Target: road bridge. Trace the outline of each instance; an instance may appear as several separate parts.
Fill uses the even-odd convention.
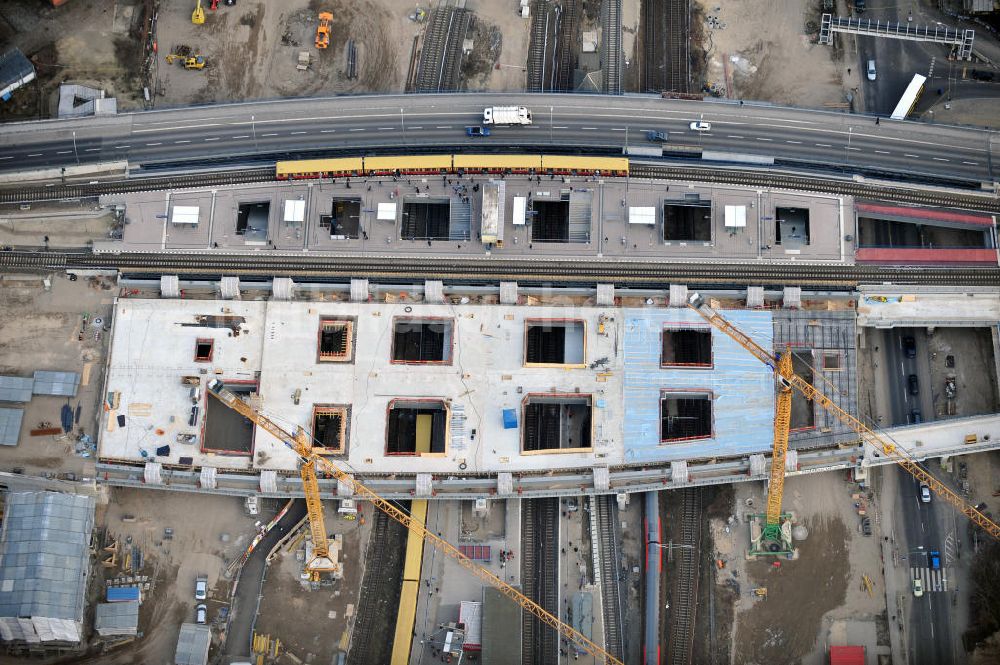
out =
[[[350,153],[559,150],[618,153],[651,130],[670,132],[669,146],[774,158],[776,163],[797,165],[820,171],[887,175],[904,180],[973,184],[995,181],[995,164],[1000,148],[992,131],[900,121],[875,122],[874,118],[836,112],[784,108],[743,102],[670,100],[654,96],[617,96],[557,94],[433,94],[281,100],[121,114],[117,116],[15,123],[0,126],[0,171],[64,167],[87,163],[127,160],[133,170],[153,170],[170,165],[186,168],[233,163],[266,164],[276,159]],[[519,103],[532,109],[535,122],[528,127],[497,127],[490,137],[467,138],[464,126],[480,123],[484,106]],[[692,131],[688,125],[698,119],[712,124],[710,131]]]

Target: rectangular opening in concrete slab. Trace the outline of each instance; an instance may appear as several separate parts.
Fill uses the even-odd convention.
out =
[[[353,318],[321,318],[319,323],[318,340],[318,362],[352,362],[354,355],[355,331]]]
[[[586,343],[584,322],[579,320],[527,320],[525,334],[525,365],[535,365],[584,366]]]
[[[815,428],[815,413],[813,401],[808,399],[797,390],[792,395],[792,411],[790,423],[790,430],[805,430]],[[793,371],[812,385],[815,377],[812,362],[812,353],[807,349],[793,350]]]
[[[312,430],[313,444],[313,450],[320,454],[343,454],[347,452],[346,447],[350,407],[345,405],[316,404],[313,408],[313,426]]]
[[[389,404],[387,418],[387,430],[386,455],[409,455],[442,454],[447,453],[448,417],[448,408],[442,400],[430,399],[394,399]]]
[[[661,392],[661,442],[683,441],[711,437],[713,431],[712,394],[708,392],[671,392]]]
[[[206,408],[202,451],[223,454],[250,456],[253,452],[254,438],[254,426],[252,422],[211,395],[205,397]],[[231,382],[225,381],[223,387],[240,396],[247,396],[257,391],[257,383]]]
[[[664,329],[662,333],[661,358],[661,367],[669,367],[709,368],[713,366],[712,345],[712,335],[710,330],[704,329],[684,328],[680,329]]]
[[[794,249],[810,245],[809,210],[805,208],[777,207],[775,215],[776,222],[775,226],[776,244],[780,245],[785,249]]]
[[[214,351],[214,340],[209,338],[200,338],[196,340],[194,358],[195,362],[211,362]]]
[[[523,404],[523,432],[522,453],[560,452],[576,452],[587,451],[592,448],[591,438],[592,420],[592,395],[574,394],[570,395],[534,394],[526,397]]]
[[[258,243],[263,244],[267,242],[270,207],[270,201],[254,202],[240,203],[238,207],[236,234],[244,236],[245,243]]]
[[[531,241],[536,242],[570,242],[569,215],[569,199],[556,201],[550,200],[533,200],[531,204],[532,213],[531,220]]]
[[[843,369],[843,356],[842,352],[836,351],[825,351],[821,353],[821,366],[824,371],[839,371]]]
[[[416,200],[405,200],[403,208],[401,227],[401,238],[407,240],[438,240],[445,241],[450,239],[450,201],[446,198],[428,198]]]
[[[712,238],[712,207],[710,201],[691,200],[693,201],[677,201],[664,203],[663,238],[665,242],[710,242]]]
[[[924,225],[907,222],[859,217],[858,224],[858,246],[869,248],[935,248],[939,249],[962,248],[992,248],[993,242],[990,232],[986,230],[948,227],[933,225]]]
[[[391,355],[392,363],[413,364],[451,364],[452,356],[453,321],[449,319],[400,317],[393,321],[393,341]]]
[[[335,197],[332,201],[330,215],[320,215],[320,228],[328,229],[330,238],[339,240],[356,239],[360,237],[360,226],[361,200],[357,198],[339,198]]]

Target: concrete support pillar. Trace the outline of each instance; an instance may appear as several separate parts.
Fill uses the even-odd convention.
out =
[[[612,284],[597,284],[596,297],[596,305],[600,307],[609,307],[614,306],[615,298],[615,286]]]
[[[767,468],[765,456],[762,454],[754,454],[749,456],[749,475],[752,477],[767,475]]]
[[[763,307],[764,303],[764,287],[758,286],[748,286],[747,289],[746,308],[756,308]]]
[[[295,284],[291,278],[281,277],[275,277],[272,282],[272,298],[275,300],[288,301],[294,299],[295,289]]]
[[[500,304],[507,305],[516,305],[518,300],[518,286],[517,282],[500,282]]]
[[[350,298],[351,302],[367,302],[369,298],[369,284],[367,279],[352,279],[350,285]]]
[[[801,308],[801,287],[789,286],[784,287],[782,306],[787,309],[797,309]]]
[[[798,452],[795,450],[789,450],[786,452],[785,465],[785,469],[786,473],[798,471]]]
[[[353,474],[347,474],[349,478],[346,480],[342,480],[338,479],[336,482],[336,495],[342,497],[352,497],[354,494],[354,478]]]
[[[217,481],[216,477],[217,469],[214,467],[206,467],[201,467],[199,480],[201,488],[208,489],[217,489]]]
[[[687,307],[688,289],[686,285],[681,285],[671,284],[669,288],[669,307],[676,308]]]
[[[239,277],[228,277],[222,277],[220,284],[220,294],[223,299],[240,299],[240,286]]]
[[[445,298],[443,290],[443,282],[439,280],[426,280],[424,287],[424,301],[428,303],[435,303],[439,304],[444,302]]]
[[[179,276],[173,275],[162,275],[160,279],[160,289],[162,298],[180,298],[179,280]]]
[[[509,472],[499,472],[497,475],[497,493],[501,496],[512,496],[514,493],[512,474]]]
[[[417,473],[415,479],[415,496],[423,498],[428,498],[433,496],[433,479],[432,474],[426,473]]]
[[[262,493],[273,493],[277,492],[277,472],[274,470],[261,470],[259,477],[259,488]]]
[[[144,483],[151,485],[162,485],[162,465],[158,462],[147,462],[144,466]]]
[[[602,466],[600,467],[593,467],[593,477],[594,489],[599,492],[606,492],[610,487],[610,476],[608,467]]]
[[[682,460],[680,461],[675,461],[670,463],[671,477],[671,482],[682,484],[686,484],[690,478],[686,461]]]

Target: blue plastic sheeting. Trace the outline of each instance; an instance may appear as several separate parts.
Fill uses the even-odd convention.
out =
[[[517,413],[516,409],[503,409],[503,425],[504,429],[517,429]]]
[[[108,587],[106,601],[109,602],[116,602],[141,601],[140,590],[138,586],[128,586],[126,587]]]
[[[695,312],[687,309],[626,309],[624,340],[624,447],[626,463],[700,459],[721,455],[736,455],[767,451],[773,446],[773,424],[775,400],[774,378],[771,370],[725,334],[714,329]],[[660,401],[662,391],[712,392],[713,437],[709,438],[665,443],[660,442]],[[660,368],[661,330],[675,326],[683,328],[695,327],[712,331],[713,368],[708,369],[678,368]],[[720,313],[767,350],[772,350],[773,329],[771,313],[766,311],[732,310]]]

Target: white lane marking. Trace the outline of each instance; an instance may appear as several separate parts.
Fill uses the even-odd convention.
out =
[[[861,148],[853,147],[846,147],[847,150],[855,151],[859,151],[863,150]]]
[[[136,129],[132,130],[132,133],[143,133],[164,131],[185,130],[189,130],[198,129],[206,127],[220,126],[221,123],[209,123],[207,124],[200,124],[188,126],[181,126],[163,127],[144,129]]]
[[[99,151],[102,149],[100,148],[90,148],[83,150],[86,152],[90,152]]]
[[[919,155],[913,154],[904,153],[904,157],[913,158],[919,158]]]
[[[173,143],[177,144],[186,144],[191,142],[191,140],[178,140]]]
[[[2,156],[1,158],[0,156],[0,160],[6,160],[13,159],[13,156]]]
[[[803,143],[801,141],[791,140],[786,140],[785,143],[792,144],[799,144]]]
[[[626,129],[622,128],[611,128],[611,131],[615,131],[622,132],[626,131]]]
[[[72,154],[73,151],[57,151],[56,154],[59,155],[68,154]]]
[[[162,143],[158,142],[154,143],[147,143],[146,146],[157,146],[162,145]]]
[[[566,126],[554,126],[551,128],[556,129],[568,129],[568,127]]]
[[[220,139],[220,137],[212,137],[208,138],[205,138],[204,141],[208,142],[221,140]]]
[[[728,135],[728,138],[739,139],[743,139],[746,137],[739,135]]]
[[[593,131],[595,131],[599,128],[593,127],[581,127],[582,130]]]
[[[885,154],[887,155],[892,153],[888,151],[878,150],[873,151],[878,154]]]
[[[975,165],[979,164],[977,162],[967,161],[963,161],[962,164],[969,165]]]
[[[424,127],[420,126],[412,126],[408,129],[418,130],[416,129],[421,129]],[[336,131],[334,130],[327,130],[330,131]]]
[[[379,127],[378,130],[381,131],[391,131],[395,129],[394,127]],[[292,134],[295,134],[300,132],[292,132]],[[300,133],[304,133],[306,132],[302,132]]]
[[[756,140],[760,141],[764,141],[769,142],[774,140],[770,138],[760,137],[756,137]]]
[[[265,133],[260,136],[264,137],[276,136],[279,134],[277,133]]]
[[[817,144],[813,144],[817,147],[825,147],[827,148],[832,147],[832,145],[830,144],[815,143]]]
[[[451,129],[451,126],[436,126],[437,129]],[[352,130],[350,131],[354,131],[356,130]]]
[[[114,146],[114,149],[126,149],[130,148],[130,145],[121,145],[117,146]]]
[[[251,137],[248,135],[237,135],[239,136],[234,136],[231,138],[236,139],[245,139]]]
[[[932,157],[932,160],[937,161],[947,162],[950,161],[949,159],[945,158],[936,157]]]
[[[306,134],[309,132],[305,131],[294,131],[289,133],[292,135],[297,135]]]
[[[320,133],[334,133],[337,131],[333,129],[328,129],[326,130],[320,130]]]
[[[43,153],[31,153],[33,154],[28,154],[27,157],[39,157],[43,155]]]

